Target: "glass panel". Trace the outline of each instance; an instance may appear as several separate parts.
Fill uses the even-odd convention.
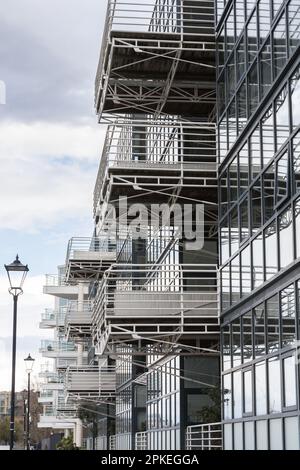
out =
[[[234,16],[233,7],[226,21],[226,43],[227,55],[229,56],[231,51],[233,50],[235,42],[234,20]]]
[[[264,183],[263,186],[264,198],[263,196],[264,210],[264,221],[266,222],[274,215],[275,205],[275,165],[271,164],[267,169],[264,174],[263,179]]]
[[[248,94],[249,112],[250,116],[256,108],[258,104],[259,95],[258,92],[258,83],[257,66],[257,62],[255,62],[248,75]]]
[[[247,83],[243,82],[237,94],[237,103],[238,123],[238,133],[240,133],[245,126],[247,122],[247,111],[246,90],[246,84]]]
[[[266,274],[266,281],[272,277],[276,274],[278,270],[277,251],[278,251],[277,244],[276,222],[274,222],[264,231],[265,249],[265,260],[266,264],[265,268]]]
[[[284,378],[284,407],[291,407],[296,406],[297,402],[296,389],[296,371],[295,356],[293,355],[288,357],[283,360]]]
[[[273,109],[274,108],[270,107],[264,116],[262,120],[262,148],[263,162],[263,166],[266,166],[269,162],[274,156],[275,152],[275,145],[274,138],[275,140],[274,131],[274,122]]]
[[[299,45],[300,41],[299,25],[300,23],[300,11],[299,4],[298,0],[291,0],[288,6],[288,16],[289,38],[289,51],[291,56],[295,51]]]
[[[254,289],[261,285],[262,284],[264,279],[263,264],[263,246],[262,235],[260,235],[254,239],[252,243],[252,253],[253,265],[252,269],[253,283],[253,287]]]
[[[296,308],[295,297],[294,286],[293,284],[281,291],[280,295],[281,303],[281,311],[282,333],[282,347],[285,347],[289,345],[293,345],[296,340],[296,325],[295,321],[296,317]]]
[[[241,243],[249,237],[249,231],[248,212],[248,198],[247,196],[240,205],[240,231]]]
[[[236,111],[235,100],[233,100],[230,105],[228,109],[228,132],[229,144],[229,148],[235,143],[237,135],[237,128]]]
[[[291,263],[294,259],[293,238],[293,228],[292,211],[289,207],[279,218],[279,228],[280,250],[280,264],[281,268],[285,267]]]
[[[251,361],[253,358],[253,354],[252,333],[253,329],[252,324],[252,312],[248,312],[242,317],[243,347],[243,362]]]
[[[283,449],[282,428],[282,420],[280,419],[273,419],[269,421],[270,431],[270,450],[281,450]]]
[[[219,79],[218,82],[218,111],[220,117],[223,113],[225,109],[225,89],[224,74],[222,74]]]
[[[300,99],[300,68],[298,68],[295,73],[291,80],[291,99],[292,113],[293,129],[294,129],[299,126],[300,122],[300,105],[299,107]],[[299,38],[300,36],[300,26],[299,28]],[[298,8],[300,12],[300,5]]]
[[[221,71],[224,65],[224,51],[225,41],[224,28],[221,29],[220,35],[217,42],[218,54],[218,59],[219,71]]]
[[[241,253],[241,281],[242,293],[242,297],[246,295],[251,292],[251,254],[250,245],[248,245]]]
[[[231,218],[230,235],[231,241],[231,254],[233,254],[238,250],[239,246],[239,227],[238,212],[236,206],[231,212],[230,214]]]
[[[269,413],[277,413],[281,412],[281,385],[280,366],[280,362],[278,357],[274,357],[268,361],[269,385]]]
[[[258,180],[257,180],[253,187],[251,191],[252,216],[251,219],[252,228],[252,232],[253,234],[257,232],[261,227],[262,212],[261,201],[261,183],[260,179]]]
[[[272,65],[271,56],[271,51],[270,40],[268,40],[262,49],[261,53],[260,54],[260,61],[261,83],[261,96],[264,97],[269,90],[271,86],[272,80],[272,72],[271,63]]]
[[[255,387],[256,415],[263,415],[267,414],[267,402],[266,379],[266,369],[265,362],[262,362],[255,365]]]
[[[260,0],[259,3],[258,7],[259,15],[259,41],[261,45],[267,37],[270,31],[270,1],[268,0]]]
[[[244,0],[236,0],[235,5],[236,3],[236,34],[237,38],[238,38],[241,32],[244,27],[245,23],[244,4]]]
[[[221,214],[225,214],[227,212],[228,208],[228,187],[227,170],[225,170],[222,175],[220,179],[221,183]]]
[[[274,78],[278,77],[277,76],[286,64],[286,33],[285,18],[285,14],[283,14],[275,29],[273,33],[273,48],[274,74]]]
[[[280,93],[277,98],[275,102],[275,110],[276,128],[277,152],[288,138],[290,133],[289,118],[288,94],[288,89],[286,85]]]
[[[230,305],[230,265],[228,265],[223,268],[221,272],[222,276],[222,310],[225,311]]]
[[[244,422],[245,443],[245,450],[253,450],[255,449],[254,430],[254,421]]]
[[[238,319],[232,322],[232,351],[233,363],[233,367],[237,366],[241,364],[241,328],[240,319]]]
[[[243,75],[245,71],[246,67],[245,47],[245,40],[244,35],[243,35],[237,47],[236,57],[237,65],[236,72],[237,70],[237,81],[238,83],[240,79]]]
[[[293,167],[294,177],[295,191],[298,192],[300,191],[300,133],[298,133],[293,140],[293,146],[292,144],[293,154]]]
[[[234,414],[234,418],[241,418],[242,416],[242,388],[241,371],[237,371],[233,373],[233,385],[234,395],[233,402]]]
[[[237,256],[232,260],[231,264],[231,268],[232,288],[232,302],[233,304],[237,302],[240,298],[240,273],[239,256]]]
[[[278,295],[276,295],[269,299],[268,299],[266,304],[267,310],[267,330],[268,348],[268,352],[271,353],[279,350],[279,333],[280,329],[279,316],[279,312]]]
[[[252,172],[252,178],[254,179],[260,173],[261,169],[261,156],[260,135],[260,129],[258,125],[250,137],[249,141],[250,155],[250,165]]]
[[[257,450],[268,450],[268,424],[266,420],[261,420],[256,422],[256,434]]]
[[[235,68],[234,57],[234,53],[229,60],[226,67],[226,77],[227,97],[227,104],[230,100],[234,95],[236,90]]]
[[[295,216],[295,222],[296,240],[296,257],[299,258],[300,256],[300,199],[297,199],[296,203],[295,204],[295,212],[294,210]]]
[[[225,371],[231,368],[231,350],[230,331],[230,327],[231,326],[227,325],[223,327],[222,337],[223,345],[223,352],[222,356],[223,360],[223,371]]]
[[[249,179],[249,162],[248,147],[248,143],[246,142],[242,148],[239,153],[239,157],[240,177],[240,196],[248,189]]]
[[[232,425],[230,424],[225,424],[224,427],[224,450],[232,450],[233,446],[232,437]]]
[[[238,161],[236,156],[230,165],[229,170],[229,183],[230,197],[230,201],[232,204],[236,202],[238,197]]]
[[[224,419],[231,419],[232,417],[232,393],[231,378],[231,374],[227,374],[223,376],[223,392],[224,412]]]
[[[244,385],[243,383],[244,389],[244,413],[252,413],[253,411],[253,404],[252,383],[252,370],[249,370],[243,373],[243,375]]]
[[[228,147],[227,127],[227,122],[226,115],[222,120],[219,125],[219,133],[218,131],[219,137],[219,150],[220,162],[222,162],[226,155]]]
[[[300,417],[296,416],[294,417],[286,418],[284,419],[285,435],[285,450],[298,450],[300,449],[299,438],[299,418]]]
[[[243,423],[234,423],[234,450],[243,450]]]
[[[286,151],[280,158],[276,163],[277,179],[277,180],[276,203],[278,204],[279,203],[287,197],[288,193],[288,151]]]
[[[282,5],[283,5],[284,1],[282,0],[272,0],[273,10],[273,17],[274,19],[276,15]]]
[[[252,63],[256,56],[257,52],[257,26],[256,15],[254,14],[248,24],[247,29],[247,33],[248,43],[247,47],[248,59],[248,66]]]
[[[229,230],[228,226],[227,217],[226,218],[222,223],[221,228],[221,260],[222,264],[226,262],[229,257]]]
[[[264,302],[254,309],[253,314],[254,312],[254,325],[255,331],[254,329],[255,352],[255,358],[263,357],[266,353],[265,334],[265,311]]]

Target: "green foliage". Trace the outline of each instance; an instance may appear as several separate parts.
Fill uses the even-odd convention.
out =
[[[210,389],[208,393],[211,403],[211,405],[202,408],[200,414],[200,422],[205,424],[208,423],[215,423],[220,421],[221,417],[221,404],[222,400],[221,395],[221,389],[220,384],[215,387]]]
[[[10,440],[10,433],[9,426],[10,420],[8,416],[7,416],[0,418],[0,443],[4,445],[8,444]],[[15,442],[21,442],[23,438],[23,424],[20,420],[16,419],[15,422]]]
[[[56,449],[59,450],[81,450],[74,444],[73,440],[73,436],[70,436],[66,438],[65,437],[61,439],[61,441],[57,444]]]

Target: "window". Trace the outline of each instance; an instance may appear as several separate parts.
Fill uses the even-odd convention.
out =
[[[285,65],[287,60],[286,53],[286,33],[285,18],[285,14],[283,14],[277,24],[274,30],[273,35],[273,46],[274,68],[274,77],[275,79]]]
[[[224,419],[231,419],[232,417],[232,393],[231,378],[231,374],[227,374],[223,376],[223,393]]]
[[[248,147],[248,143],[246,142],[242,148],[239,153],[239,157],[240,179],[240,196],[248,189],[249,179],[249,162]]]
[[[235,98],[231,103],[228,108],[228,132],[229,144],[229,148],[233,145],[236,139],[237,135],[237,124],[236,113]]]
[[[229,232],[228,221],[227,216],[223,222],[222,221],[220,232],[221,230],[221,261],[223,265],[228,259],[229,257]]]
[[[253,234],[257,232],[261,227],[262,212],[261,201],[262,203],[261,194],[261,183],[260,179],[255,182],[255,183],[251,191],[251,197],[252,217],[251,215],[252,232]]]
[[[271,56],[271,50],[270,41],[269,39],[263,47],[261,51],[259,60],[260,60],[261,83],[261,97],[264,97],[269,90],[271,86],[272,80]]]
[[[237,67],[236,65],[237,77],[237,82],[238,82],[245,72],[246,66],[245,47],[245,40],[244,35],[243,35],[237,47],[236,58]]]
[[[296,325],[295,321],[296,317],[296,304],[295,297],[294,286],[293,284],[281,291],[280,295],[281,307],[281,313],[282,335],[282,346],[283,348],[289,345],[293,345],[296,340]]]
[[[237,201],[238,197],[238,160],[236,156],[230,165],[229,170],[229,182],[230,196],[230,200],[231,204],[233,204]]]
[[[299,105],[300,99],[300,68],[298,68],[293,76],[291,80],[291,97],[292,115],[293,129],[294,129],[299,126],[300,122],[300,109]]]
[[[224,214],[227,212],[228,208],[228,187],[227,170],[225,170],[221,178],[221,213]]]
[[[243,417],[242,416],[242,388],[241,371],[237,371],[233,373],[233,390],[234,394],[233,401],[233,416],[235,419]]]
[[[235,42],[235,38],[234,19],[234,15],[233,8],[232,8],[227,18],[226,23],[226,43],[227,55],[229,56],[234,47]]]
[[[242,321],[243,343],[243,361],[244,363],[252,360],[253,358],[253,351],[252,334],[253,330],[252,321],[252,313],[251,311],[242,316]]]
[[[240,238],[242,243],[245,240],[249,237],[249,230],[248,211],[248,197],[247,197],[241,202],[240,207]]]
[[[247,122],[247,111],[246,90],[246,85],[245,80],[240,87],[238,92],[237,95],[237,103],[238,123],[238,133],[240,133],[245,126]]]
[[[230,266],[229,264],[223,268],[221,272],[222,276],[222,310],[225,311],[230,305]]]
[[[276,204],[278,204],[286,198],[288,194],[288,174],[289,176],[288,167],[288,151],[286,150],[281,157],[277,160],[276,165],[276,184],[277,182],[276,191]]]
[[[240,270],[239,255],[238,255],[232,260],[231,265],[231,276],[232,282],[231,280],[232,300],[232,304],[236,303],[240,298]]]
[[[255,354],[255,358],[263,357],[266,353],[265,336],[265,309],[264,302],[254,309],[253,313],[254,315],[254,340]]]
[[[274,215],[275,205],[275,164],[271,164],[264,173],[263,178],[264,183],[263,186],[264,195],[263,199],[264,207],[264,222],[266,222]]]
[[[294,187],[295,191],[298,192],[300,191],[300,132],[298,132],[294,138],[292,144],[293,157]]]
[[[252,370],[250,369],[243,373],[243,380],[244,400],[244,413],[247,414],[252,414],[253,412],[253,403],[252,382]]]
[[[232,322],[232,351],[233,363],[233,367],[235,367],[241,364],[241,324],[240,319],[238,319]]]
[[[242,297],[250,293],[251,291],[251,254],[250,245],[248,245],[241,253],[241,291]]]
[[[227,97],[227,102],[231,101],[230,100],[234,95],[236,90],[235,88],[236,84],[235,75],[235,69],[234,54],[233,54],[227,63],[226,70],[226,77]]]
[[[288,93],[288,88],[286,85],[276,99],[275,103],[275,107],[276,113],[275,112],[276,128],[276,140],[277,152],[285,142],[289,136],[290,132],[289,119]]]
[[[260,44],[263,44],[269,33],[270,29],[270,1],[268,0],[260,0],[258,5],[259,17],[259,40]]]
[[[223,327],[222,338],[222,342],[223,350],[222,348],[223,354],[222,353],[223,360],[223,371],[225,371],[231,368],[231,351],[230,330],[230,325],[227,325]]]
[[[281,383],[280,366],[280,362],[278,356],[269,360],[268,363],[269,385],[269,414],[277,413],[281,412]]]
[[[257,26],[256,15],[254,12],[251,19],[248,24],[247,29],[247,41],[248,41],[247,45],[248,65],[252,63],[256,56],[257,52]]]
[[[261,156],[260,135],[260,129],[258,125],[255,130],[253,132],[251,136],[249,141],[250,155],[250,166],[252,170],[252,178],[254,179],[260,173],[261,169]]]
[[[231,212],[230,215],[231,224],[230,225],[230,230],[231,250],[231,255],[235,253],[238,250],[239,246],[239,228],[238,211],[236,206]]]
[[[220,161],[222,162],[226,155],[228,147],[227,127],[227,122],[226,115],[222,120],[219,125],[219,149]]]
[[[297,199],[296,203],[295,204],[295,208],[294,212],[295,216],[295,226],[296,244],[296,257],[299,258],[300,256],[300,199]]]
[[[267,310],[267,334],[268,352],[271,353],[279,350],[279,335],[280,329],[279,312],[279,308],[278,295],[276,295],[269,299],[268,299],[266,304]]]
[[[257,63],[256,60],[248,75],[248,94],[249,110],[249,114],[251,115],[257,107],[259,94],[258,93],[258,80],[257,67]]]
[[[264,231],[265,253],[265,271],[266,281],[272,277],[277,273],[278,269],[278,261],[277,256],[278,252],[277,243],[277,236],[276,221],[269,225],[267,229]]]
[[[292,211],[290,206],[279,218],[279,229],[280,251],[280,267],[283,268],[289,265],[293,261],[294,257],[293,232],[293,226]]]
[[[274,131],[274,120],[273,109],[274,108],[270,107],[264,116],[262,120],[262,148],[263,162],[263,166],[266,166],[269,162],[274,156],[275,152]]]
[[[295,356],[293,355],[288,357],[283,360],[284,385],[284,405],[286,408],[291,407],[295,407],[297,402],[296,389],[296,373]]]
[[[266,369],[265,362],[260,362],[255,365],[255,399],[256,411],[256,415],[265,415],[267,412],[267,404],[266,381]]]
[[[253,287],[254,289],[261,285],[263,282],[264,278],[263,255],[263,242],[262,235],[259,235],[253,240],[252,245],[252,257],[253,263],[252,267]]]
[[[300,41],[299,33],[300,15],[299,3],[298,0],[291,0],[288,6],[288,22],[289,36],[288,34],[289,40],[289,54],[292,55],[295,51],[299,45]]]

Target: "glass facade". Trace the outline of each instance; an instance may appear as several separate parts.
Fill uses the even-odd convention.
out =
[[[218,78],[219,190],[219,234],[221,290],[224,440],[226,449],[299,449],[299,374],[297,356],[299,333],[300,226],[299,219],[300,196],[299,191],[299,153],[298,144],[300,132],[299,92],[300,82],[299,48],[300,40],[300,7],[298,1],[277,1],[273,0],[245,1],[228,1],[222,15],[218,17]]]

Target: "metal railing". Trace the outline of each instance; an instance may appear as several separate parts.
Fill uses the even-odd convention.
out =
[[[135,450],[148,450],[148,445],[147,432],[139,432],[135,434]]]
[[[65,317],[65,326],[68,327],[68,325],[87,325],[91,324],[92,318],[91,320],[92,310],[92,301],[85,301],[81,302],[75,301],[70,301],[68,305]]]
[[[100,323],[108,317],[112,319],[118,317],[148,318],[153,317],[199,317],[218,317],[217,265],[181,265],[177,264],[147,265],[125,265],[117,264],[107,270],[99,287],[95,300],[93,315],[94,322]]]
[[[67,254],[66,261],[66,266],[70,260],[80,260],[93,259],[94,253],[99,257],[99,253],[104,252],[113,252],[115,249],[115,242],[113,242],[109,239],[104,236],[102,237],[90,237],[92,238],[84,237],[75,237],[70,240],[68,244]]]
[[[196,425],[188,426],[186,432],[186,450],[222,450],[223,446],[222,425],[221,423],[210,423],[208,424]]]
[[[109,126],[107,132],[94,191],[94,212],[99,200],[106,173],[109,168],[133,170],[137,169],[162,171],[167,170],[188,170],[193,171],[193,176],[200,172],[212,172],[211,179],[216,179],[216,130],[214,124],[206,123],[180,123],[169,120],[154,121],[150,118],[143,123],[139,122],[135,124],[120,119],[114,124]]]
[[[41,343],[40,351],[43,352],[70,352],[77,351],[77,346],[72,342],[68,342],[60,341],[62,342],[56,341],[46,340],[42,340]]]
[[[62,276],[54,274],[46,274],[45,286],[48,287],[58,287],[67,285],[65,278],[65,276]]]
[[[116,435],[110,435],[109,438],[109,450],[116,450]]]
[[[75,367],[71,366],[67,368],[65,379],[65,393],[68,394],[82,396],[94,396],[111,395],[111,393],[115,392],[116,386],[116,370],[115,366],[81,366]]]
[[[50,309],[45,309],[45,310],[41,315],[41,322],[47,324],[49,321],[49,323],[55,325],[60,326],[64,325],[64,322],[67,309],[66,307],[63,307],[58,310]]]

